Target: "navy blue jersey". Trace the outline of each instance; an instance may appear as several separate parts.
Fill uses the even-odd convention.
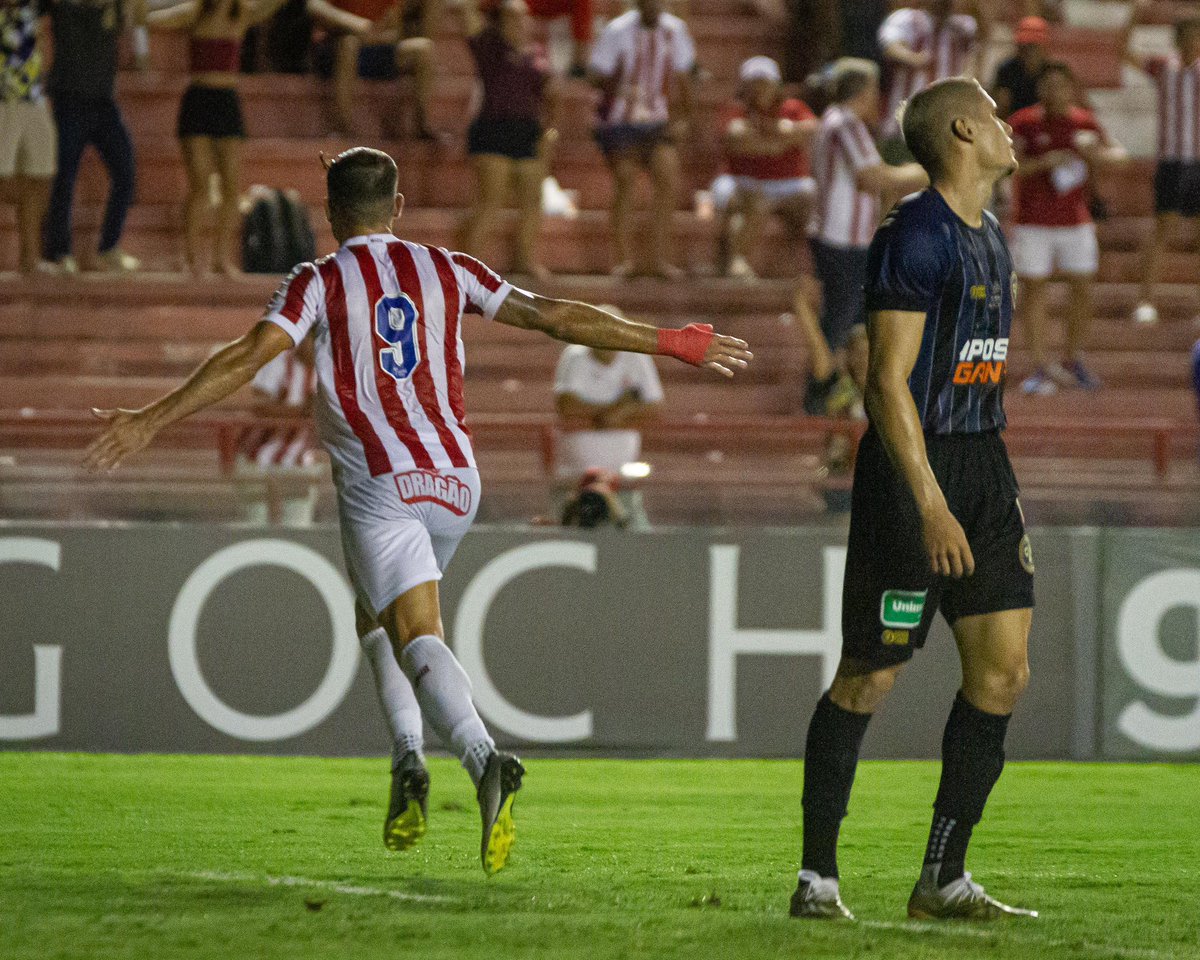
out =
[[[996,217],[985,211],[981,228],[970,227],[953,212],[937,190],[929,189],[902,200],[881,224],[870,246],[866,290],[866,311],[896,310],[926,314],[921,348],[908,382],[925,433],[941,434],[982,432],[1005,427],[1003,391],[1007,373],[1007,357],[1013,310],[1015,277],[1009,252]]]

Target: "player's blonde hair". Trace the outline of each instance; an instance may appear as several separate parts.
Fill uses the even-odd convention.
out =
[[[953,123],[976,110],[983,90],[975,79],[967,77],[953,77],[933,83],[903,103],[896,114],[905,143],[915,159],[933,179],[937,178],[944,170],[954,136]]]

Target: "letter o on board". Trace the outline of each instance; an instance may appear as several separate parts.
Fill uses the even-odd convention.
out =
[[[177,686],[190,707],[211,726],[228,735],[247,741],[272,741],[297,736],[322,722],[341,704],[356,677],[359,653],[352,597],[338,569],[308,547],[280,539],[259,539],[231,545],[212,555],[194,571],[182,587],[171,614],[168,637],[170,666]],[[293,571],[308,580],[320,594],[330,614],[333,630],[333,647],[329,665],[319,686],[305,702],[290,710],[271,716],[249,715],[229,707],[212,691],[203,676],[198,657],[196,630],[201,610],[216,586],[231,575],[252,566],[276,566]]]

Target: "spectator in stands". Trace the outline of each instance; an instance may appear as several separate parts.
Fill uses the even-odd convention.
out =
[[[524,0],[499,0],[483,16],[472,0],[466,0],[461,7],[465,32],[482,89],[482,104],[468,131],[467,146],[477,180],[476,202],[461,227],[458,248],[478,257],[483,239],[508,195],[510,187],[515,185],[519,218],[511,272],[544,280],[547,271],[537,260],[535,248],[541,220],[542,188],[553,143],[557,137],[554,120],[558,97],[543,50],[530,45],[528,35],[528,13]]]
[[[1078,386],[1092,391],[1100,386],[1099,380],[1083,365],[1082,352],[1092,317],[1091,287],[1100,262],[1096,229],[1088,209],[1087,186],[1093,170],[1127,161],[1126,150],[1110,138],[1090,112],[1074,105],[1076,86],[1072,70],[1063,62],[1047,62],[1038,83],[1039,103],[1014,113],[1009,119],[1019,163],[1016,210],[1012,249],[1013,263],[1023,288],[1021,311],[1036,371],[1023,382],[1023,392],[1038,395],[1055,394],[1060,386]],[[1063,364],[1051,363],[1045,345],[1046,308],[1045,295],[1047,279],[1056,272],[1065,276],[1070,291]]]
[[[635,8],[609,22],[592,49],[589,67],[592,81],[601,93],[596,138],[615,180],[612,219],[617,265],[613,274],[627,277],[637,272],[632,235],[635,187],[640,169],[650,172],[653,193],[648,273],[666,278],[677,278],[683,274],[672,262],[672,225],[680,179],[677,145],[688,134],[693,116],[693,72],[696,48],[684,21],[662,10],[662,0],[637,0]],[[678,107],[673,110],[672,91],[678,93]]]
[[[316,460],[316,450],[310,420],[316,385],[312,338],[308,336],[296,349],[282,353],[260,370],[251,383],[257,415],[270,420],[295,420],[295,426],[277,424],[247,428],[240,436],[235,464],[235,479],[242,495],[245,521],[259,525],[278,523],[291,527],[306,527],[312,524],[318,490],[316,485],[321,472]]]
[[[586,77],[589,50],[592,40],[594,17],[592,0],[528,0],[529,13],[540,20],[546,21],[569,16],[572,39],[572,50],[570,76],[581,79]]]
[[[564,348],[556,370],[554,389],[560,436],[555,470],[556,496],[560,501],[575,490],[580,477],[595,467],[619,474],[627,464],[640,462],[642,438],[638,428],[656,415],[665,397],[654,361],[647,355],[596,350],[588,347],[573,345]],[[648,526],[640,491],[623,490],[618,495],[633,527]],[[621,317],[618,309],[606,305],[602,308]]]
[[[864,291],[868,247],[880,218],[880,195],[900,196],[928,185],[928,178],[917,163],[889,167],[882,159],[870,135],[869,125],[878,121],[880,104],[879,67],[872,62],[847,57],[837,62],[830,76],[832,105],[825,110],[814,146],[813,167],[816,176],[818,201],[811,247],[815,269],[822,288],[821,330],[841,367],[850,330],[855,324],[864,322]]]
[[[1160,276],[1162,253],[1183,217],[1200,226],[1200,17],[1190,17],[1179,22],[1175,29],[1176,55],[1169,57],[1144,58],[1134,52],[1131,45],[1132,33],[1148,4],[1145,0],[1137,0],[1123,38],[1124,60],[1153,77],[1158,89],[1158,160],[1154,183],[1156,219],[1153,231],[1144,248],[1140,300],[1133,319],[1140,323],[1155,323],[1159,317],[1153,299],[1154,287]]]
[[[359,79],[393,81],[408,78],[412,81],[411,132],[420,140],[435,142],[441,140],[429,125],[428,112],[434,77],[433,38],[442,10],[442,0],[308,0],[308,11],[329,33],[315,48],[315,62],[319,75],[332,79],[336,132],[351,134],[355,131],[354,112]]]
[[[714,186],[713,194],[722,213],[720,236],[722,245],[721,272],[726,276],[750,279],[755,275],[746,257],[747,249],[757,239],[766,213],[777,213],[797,235],[803,236],[812,212],[815,183],[811,175],[807,149],[819,125],[815,116],[804,101],[784,96],[779,65],[769,57],[755,56],[742,63],[739,73],[740,89],[738,102],[730,108],[722,139],[726,172]]]
[[[220,195],[211,252],[211,265],[219,274],[232,275],[238,273],[237,260],[241,144],[246,135],[237,87],[241,44],[248,28],[271,17],[284,0],[189,0],[180,4],[152,11],[146,19],[153,29],[183,30],[189,34],[190,83],[181,102],[177,127],[189,183],[185,211],[185,256],[188,270],[197,277],[207,272],[201,248],[213,173],[217,173]]]
[[[957,0],[931,0],[930,9],[902,8],[893,12],[880,27],[878,38],[880,49],[888,67],[889,82],[881,132],[883,139],[881,153],[890,164],[911,163],[912,157],[903,141],[897,116],[900,106],[920,89],[935,81],[959,75],[973,76],[978,72],[980,51],[986,47],[990,30],[990,18],[982,15],[988,8],[979,4],[980,20],[969,14],[956,12]]]
[[[1042,17],[1029,16],[1022,19],[1015,30],[1014,39],[1017,46],[1016,54],[1003,62],[998,68],[992,90],[992,95],[996,102],[998,115],[1006,119],[1014,112],[1032,106],[1038,102],[1037,84],[1042,70],[1047,61],[1046,46],[1050,38],[1049,25]]]
[[[56,131],[43,90],[42,53],[44,24],[40,0],[5,0],[0,5],[0,188],[16,203],[20,271],[28,274],[45,267],[40,257],[42,224],[46,209],[51,181],[56,171]]]
[[[72,253],[72,200],[83,152],[90,143],[96,150],[108,172],[110,186],[98,248],[98,265],[103,269],[120,272],[136,270],[140,262],[118,247],[128,210],[133,201],[135,165],[132,142],[114,98],[120,32],[127,19],[144,32],[146,13],[144,2],[129,3],[124,0],[46,0],[52,28],[54,52],[47,86],[51,94],[58,141],[57,170],[45,225],[45,257],[66,273],[78,272],[78,265]]]

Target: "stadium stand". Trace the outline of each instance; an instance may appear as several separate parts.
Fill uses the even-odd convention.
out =
[[[74,467],[90,426],[83,413],[90,407],[144,402],[174,382],[219,343],[245,332],[276,283],[265,276],[195,282],[181,277],[184,176],[172,130],[184,82],[182,40],[157,36],[149,73],[122,73],[117,90],[137,147],[138,187],[123,246],[146,263],[147,273],[134,278],[40,276],[0,280],[0,513],[6,517],[233,518],[238,512],[220,441],[240,422],[238,402],[183,429],[114,478],[87,480]],[[659,523],[787,523],[820,515],[820,452],[829,424],[799,416],[804,361],[798,332],[780,321],[807,253],[781,255],[783,232],[769,228],[752,264],[766,279],[752,285],[703,277],[680,285],[647,280],[619,284],[599,275],[612,268],[607,211],[612,183],[590,138],[592,94],[583,83],[569,82],[555,173],[562,186],[579,191],[579,218],[546,220],[542,244],[547,267],[561,275],[538,292],[616,304],[633,316],[652,315],[664,323],[711,322],[750,341],[759,359],[748,375],[729,385],[677,365],[661,365],[668,396],[663,422],[646,431],[648,509]],[[1010,439],[1028,510],[1042,523],[1071,520],[1171,524],[1200,522],[1200,444],[1186,356],[1197,335],[1194,284],[1200,273],[1200,253],[1180,245],[1166,263],[1158,326],[1136,328],[1127,320],[1137,300],[1138,248],[1151,223],[1151,162],[1141,159],[1100,182],[1111,216],[1099,226],[1103,253],[1096,295],[1097,321],[1090,359],[1106,388],[1083,403],[1075,393],[1031,400],[1009,391]],[[552,445],[552,380],[558,347],[482,321],[468,326],[468,395],[488,494],[481,518],[520,520],[546,510],[546,465]],[[251,137],[244,150],[244,182],[296,187],[311,209],[319,249],[333,249],[321,212],[323,174],[316,157],[352,144],[328,138],[328,92],[314,77],[247,76],[241,88]],[[731,93],[738,65],[748,54],[778,52],[777,29],[737,0],[692,0],[689,18],[709,80],[701,90],[698,140],[685,151],[685,191],[676,218],[681,260],[700,274],[710,268],[716,224],[690,210],[694,191],[706,188],[716,169],[715,110]],[[386,96],[363,84],[361,140],[396,155],[409,205],[399,232],[414,240],[448,246],[472,189],[463,146],[398,143],[381,138]],[[436,40],[438,72],[431,122],[462,137],[473,69],[451,15]],[[1114,27],[1056,27],[1056,54],[1067,57],[1105,105],[1121,82]],[[98,163],[89,155],[80,181],[76,217],[81,261],[93,247],[106,185]],[[0,271],[15,268],[15,224],[11,208],[0,206]],[[1158,3],[1148,20],[1168,24],[1183,4]],[[1027,372],[1018,332],[1012,375]],[[1052,313],[1061,305],[1061,292],[1052,289]]]

